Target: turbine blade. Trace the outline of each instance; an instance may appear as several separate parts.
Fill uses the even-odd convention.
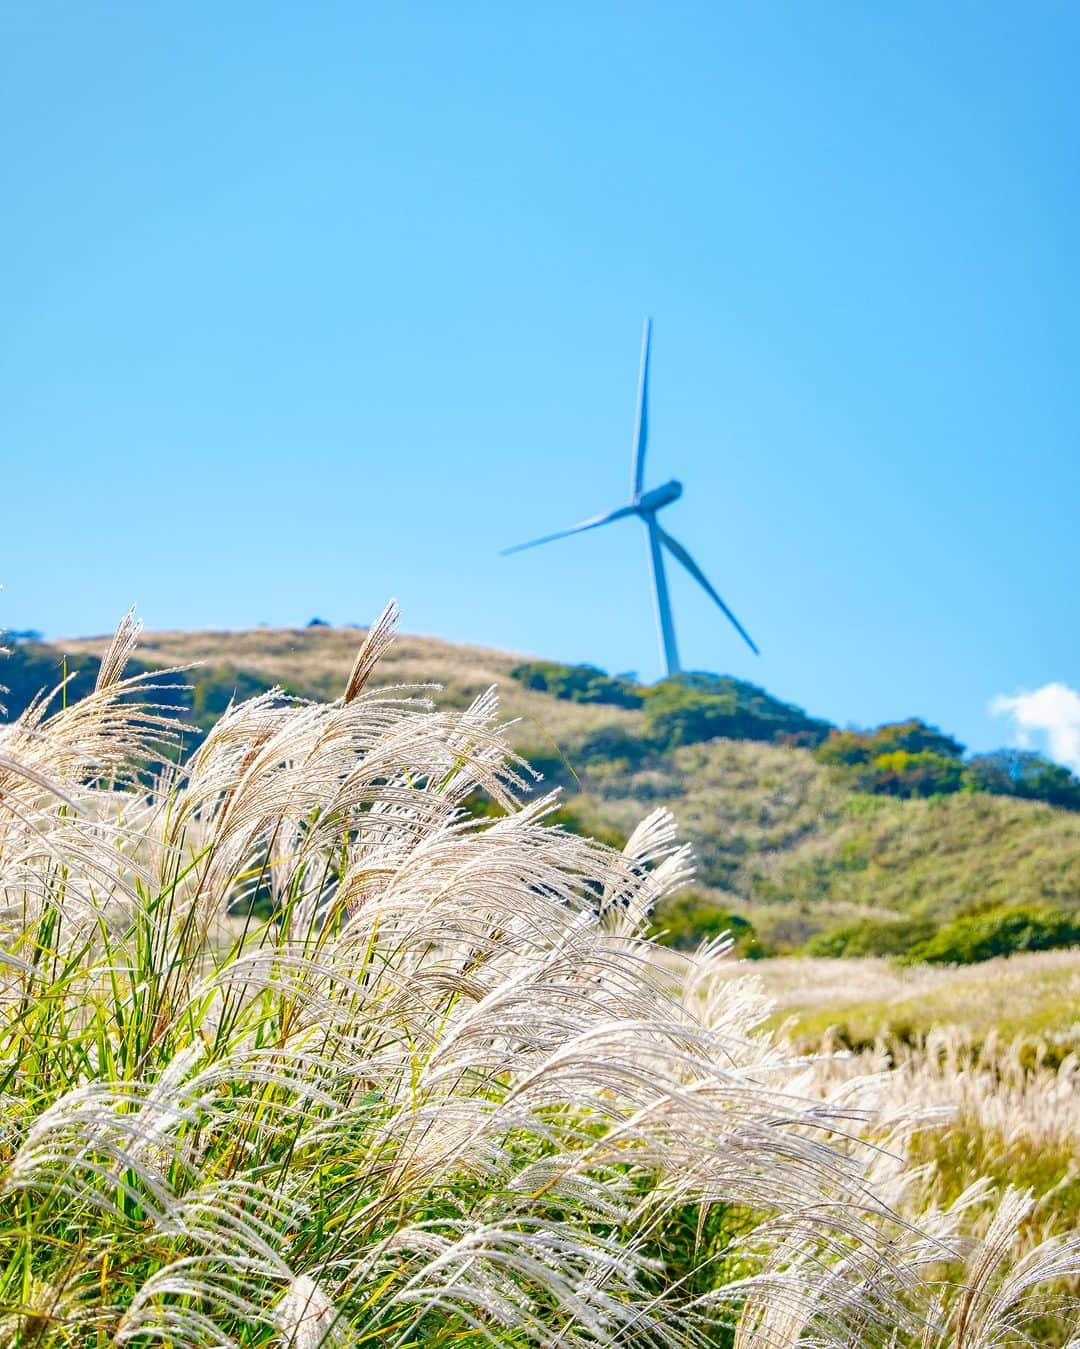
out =
[[[676,636],[665,571],[661,543],[661,531],[656,521],[655,514],[644,516],[648,538],[650,566],[652,575],[658,633],[667,677],[678,674],[680,669]]]
[[[598,527],[637,512],[633,506],[625,506],[593,517],[562,531],[501,550],[500,556],[505,556]]]
[[[644,477],[644,465],[648,434],[648,378],[651,332],[651,318],[646,318],[644,322],[637,405],[632,452],[632,499],[635,503],[641,495]]]
[[[657,524],[655,527],[663,543],[671,553],[700,584],[719,607],[755,654],[761,654],[757,646],[684,547]]]

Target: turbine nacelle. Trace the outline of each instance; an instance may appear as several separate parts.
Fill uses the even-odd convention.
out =
[[[660,509],[678,500],[683,494],[682,484],[677,480],[671,480],[661,486],[650,490],[642,494],[635,503],[636,510],[642,515],[654,513]]]

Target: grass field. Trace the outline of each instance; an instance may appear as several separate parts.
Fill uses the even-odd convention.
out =
[[[484,652],[462,658],[444,711],[370,683],[374,671],[414,681],[433,650],[420,641],[390,649],[388,624],[343,659],[356,634],[220,636],[213,658],[263,661],[269,679],[325,681],[321,704],[258,695],[225,710],[181,771],[147,771],[186,732],[174,716],[140,704],[155,676],[122,677],[137,633],[122,627],[86,700],[32,709],[0,732],[0,1345],[308,1349],[318,1346],[722,1346],[726,1349],[969,1349],[1068,1342],[1080,1269],[1077,1217],[1078,1078],[1070,1043],[1078,961],[1068,954],[1025,957],[971,969],[900,972],[877,961],[733,961],[716,947],[681,955],[647,940],[650,911],[688,878],[688,858],[669,814],[654,811],[618,851],[543,823],[519,779],[489,698],[458,706],[494,672]],[[777,830],[793,817],[792,854],[830,817],[832,788],[798,752],[718,744],[675,759],[689,806],[698,781],[735,783],[722,829]],[[186,660],[200,638],[155,638],[160,661]],[[749,806],[746,783],[771,784],[773,812]],[[464,808],[480,791],[502,811],[482,819]],[[261,896],[272,918],[235,916]],[[567,705],[560,735],[583,709]],[[333,686],[323,656],[342,663]]]
[[[830,960],[806,958],[784,958],[753,962],[750,968],[776,1007],[771,1024],[790,1023],[792,1036],[802,1045],[817,1044],[828,1029],[836,1028],[843,1043],[865,1045],[880,1036],[913,1040],[945,1025],[954,1028],[970,1041],[981,1043],[991,1036],[1043,1040],[1060,1054],[1080,1050],[1080,950],[1017,955],[966,967],[931,967],[897,968],[885,959]]]
[[[826,1095],[848,1084],[853,1102],[871,1100],[879,1112],[920,1116],[918,1125],[893,1143],[912,1168],[926,1168],[917,1186],[922,1206],[954,1204],[980,1176],[993,1187],[972,1205],[971,1221],[984,1228],[992,1221],[1003,1190],[1010,1185],[1028,1187],[1034,1199],[1019,1250],[1051,1236],[1066,1240],[1080,1231],[1080,950],[1019,955],[965,968],[897,968],[880,959],[772,959],[732,964],[727,975],[760,989],[771,1007],[766,1024],[809,1061],[801,1089]],[[1050,1321],[1039,1325],[1037,1343],[1056,1343],[1062,1327]]]

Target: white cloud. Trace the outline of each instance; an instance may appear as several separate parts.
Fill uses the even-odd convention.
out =
[[[1080,773],[1080,693],[1064,684],[1058,682],[1047,684],[1032,692],[1022,691],[1014,696],[999,695],[990,702],[989,709],[992,715],[1012,717],[1017,744],[1025,748],[1031,747],[1034,741],[1043,742],[1050,757]]]

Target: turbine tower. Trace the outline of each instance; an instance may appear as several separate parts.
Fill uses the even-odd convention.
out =
[[[660,526],[657,517],[659,511],[680,498],[683,491],[681,483],[674,479],[650,491],[644,491],[644,466],[648,435],[648,389],[651,319],[644,321],[638,393],[632,451],[631,498],[628,504],[586,520],[567,529],[503,550],[504,556],[608,524],[622,518],[636,516],[641,519],[646,529],[659,641],[668,676],[677,674],[680,669],[676,638],[663,555],[664,548],[681,564],[715,602],[756,655],[758,648],[686,549]]]

